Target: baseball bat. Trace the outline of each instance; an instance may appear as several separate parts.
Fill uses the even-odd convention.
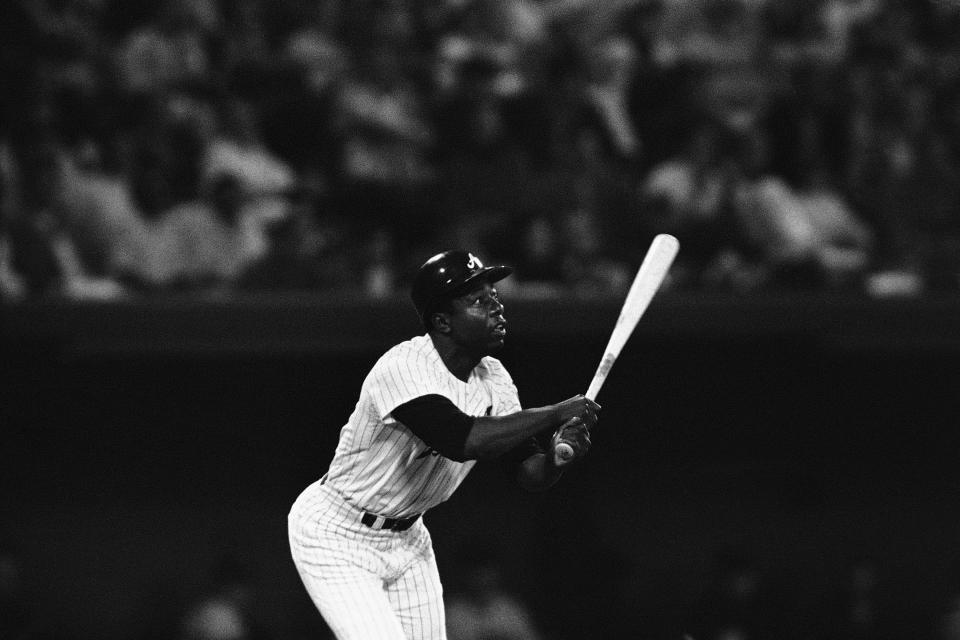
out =
[[[595,400],[622,349],[665,278],[679,250],[679,241],[674,236],[667,234],[659,234],[653,240],[631,285],[607,344],[602,358],[596,370],[585,395],[588,399]],[[559,465],[571,459],[575,453],[571,445],[560,441],[555,447],[555,462]]]

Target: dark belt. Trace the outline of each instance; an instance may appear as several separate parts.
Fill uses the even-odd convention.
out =
[[[374,514],[365,512],[361,519],[361,523],[368,527],[375,529],[384,529],[396,531],[404,531],[410,528],[417,520],[421,516],[419,514],[406,518],[398,519],[381,517]]]

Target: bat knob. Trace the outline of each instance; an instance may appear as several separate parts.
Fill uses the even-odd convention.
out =
[[[568,463],[574,458],[575,452],[572,446],[565,442],[559,442],[554,449],[554,463],[558,466]]]

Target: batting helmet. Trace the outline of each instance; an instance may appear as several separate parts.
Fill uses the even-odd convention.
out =
[[[482,279],[492,283],[511,275],[513,268],[502,265],[487,267],[473,254],[463,250],[449,250],[433,256],[420,267],[413,281],[411,292],[412,299],[421,320],[425,320],[439,301],[450,296],[470,284]]]

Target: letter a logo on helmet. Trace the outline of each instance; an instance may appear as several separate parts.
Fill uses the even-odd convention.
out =
[[[483,265],[480,259],[475,256],[471,253],[468,254],[467,268],[472,270],[477,269],[483,268]]]

